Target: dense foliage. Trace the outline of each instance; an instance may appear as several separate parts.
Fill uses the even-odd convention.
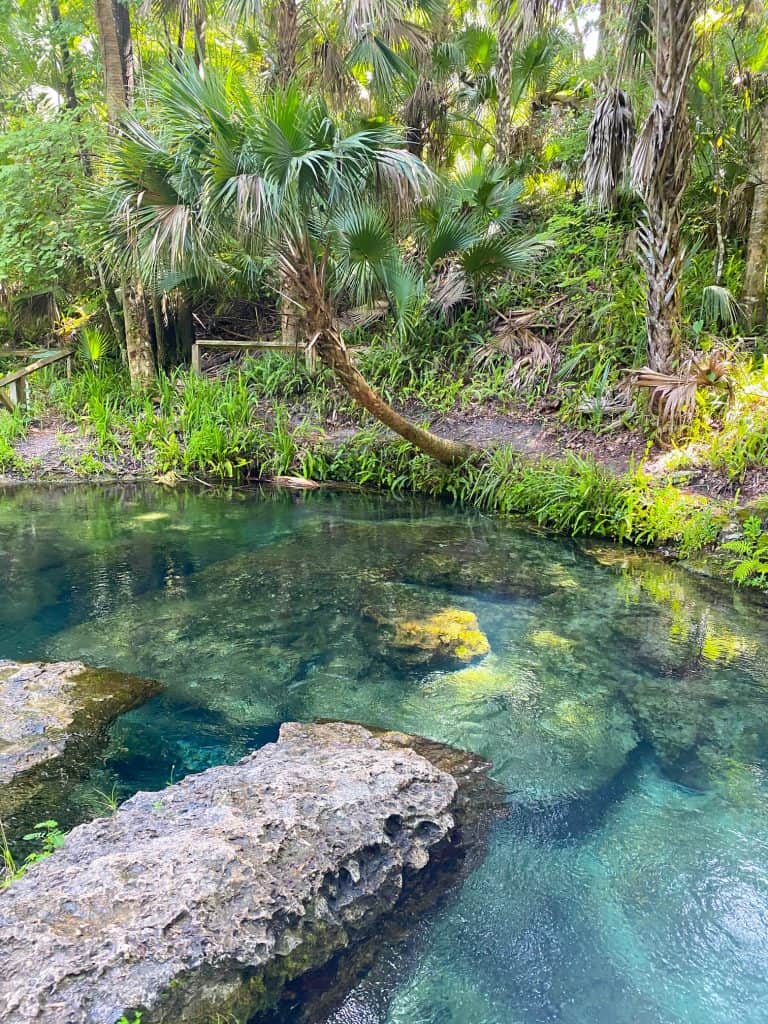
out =
[[[63,339],[79,350],[82,375],[49,395],[69,416],[88,416],[100,459],[111,440],[162,470],[230,475],[247,466],[301,469],[302,430],[320,430],[331,416],[358,423],[357,405],[448,466],[477,456],[419,425],[440,413],[527,407],[597,431],[645,430],[647,437],[685,439],[677,469],[703,460],[732,481],[765,464],[766,264],[768,253],[768,20],[761,4],[620,4],[364,0],[174,5],[3,0],[0,45],[0,342],[33,346]],[[280,339],[309,346],[307,370],[293,358],[260,357],[210,383],[184,373],[194,336]],[[0,457],[8,468],[28,416],[1,413]],[[285,459],[258,448],[265,421],[284,433]],[[320,462],[303,467],[318,477],[332,472]],[[136,390],[123,393],[122,361]]]

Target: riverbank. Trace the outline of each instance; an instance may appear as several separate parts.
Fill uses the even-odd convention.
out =
[[[120,374],[86,372],[44,396],[24,419],[15,416],[15,432],[6,427],[4,451],[0,453],[0,483],[124,480],[158,480],[168,486],[180,481],[255,481],[287,476],[396,493],[412,493],[461,503],[492,513],[523,516],[558,534],[604,538],[655,549],[713,575],[763,589],[768,588],[768,568],[760,556],[768,537],[763,528],[768,514],[768,472],[760,465],[744,465],[740,476],[710,460],[702,442],[673,447],[646,440],[639,426],[610,425],[610,430],[568,426],[542,406],[504,402],[498,394],[464,401],[454,395],[428,404],[424,393],[409,399],[405,412],[437,432],[475,446],[478,452],[460,466],[449,470],[377,426],[363,425],[360,415],[322,381],[309,387],[300,374],[293,396],[283,360],[278,390],[270,387],[263,367],[232,370],[219,380],[185,374],[160,379],[156,394],[133,393]]]

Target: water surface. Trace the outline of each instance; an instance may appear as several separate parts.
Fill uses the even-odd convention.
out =
[[[274,738],[282,720],[324,717],[349,719],[419,733],[473,750],[492,760],[511,812],[494,830],[487,860],[397,954],[383,959],[331,1019],[336,1024],[764,1024],[768,1017],[768,626],[760,606],[657,561],[604,545],[587,550],[493,519],[432,504],[325,492],[303,495],[169,491],[134,486],[61,490],[20,489],[0,495],[0,658],[76,658],[157,678],[165,692],[114,723],[103,758],[48,814],[67,824],[105,813],[110,802],[237,757]],[[449,607],[473,611],[491,645],[488,657],[464,669],[414,670],[385,655],[370,609],[426,614]]]

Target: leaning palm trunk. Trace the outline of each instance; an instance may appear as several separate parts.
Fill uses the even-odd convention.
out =
[[[761,146],[748,239],[743,296],[742,301],[751,329],[762,327],[766,322],[767,315],[766,276],[768,269],[768,102],[763,109],[761,129]]]
[[[687,88],[696,55],[694,24],[700,0],[654,0],[653,25],[656,45],[654,99],[650,113],[636,144],[631,163],[632,184],[645,203],[644,215],[638,228],[638,245],[647,282],[647,329],[649,365],[655,371],[668,372],[681,355],[681,281],[684,253],[681,235],[683,219],[682,198],[689,179],[692,153],[692,139],[687,106]]]
[[[396,412],[368,383],[352,361],[327,301],[323,280],[324,268],[315,264],[308,241],[288,239],[279,258],[279,268],[284,279],[290,283],[291,299],[300,311],[303,326],[310,335],[309,345],[354,400],[387,427],[433,458],[447,465],[456,465],[465,461],[474,450],[468,445],[440,437],[418,426]]]

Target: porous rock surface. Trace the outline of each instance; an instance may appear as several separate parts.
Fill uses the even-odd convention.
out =
[[[112,816],[76,828],[53,856],[35,865],[0,898],[0,1018],[7,1024],[109,1024],[140,1011],[143,1024],[201,1024],[220,1019],[243,1021],[273,1003],[284,983],[326,963],[335,953],[366,937],[428,866],[449,858],[457,841],[456,817],[468,800],[460,794],[466,779],[482,777],[487,764],[437,744],[421,742],[427,757],[415,752],[412,738],[342,723],[306,725],[284,724],[279,739],[231,766],[214,767],[158,793],[138,793]],[[445,750],[447,772],[435,766]]]
[[[157,683],[109,669],[93,669],[75,661],[23,663],[0,659],[0,819],[7,824],[15,812],[49,785],[57,789],[85,766],[102,741],[107,726],[120,714],[142,703],[160,690]]]

